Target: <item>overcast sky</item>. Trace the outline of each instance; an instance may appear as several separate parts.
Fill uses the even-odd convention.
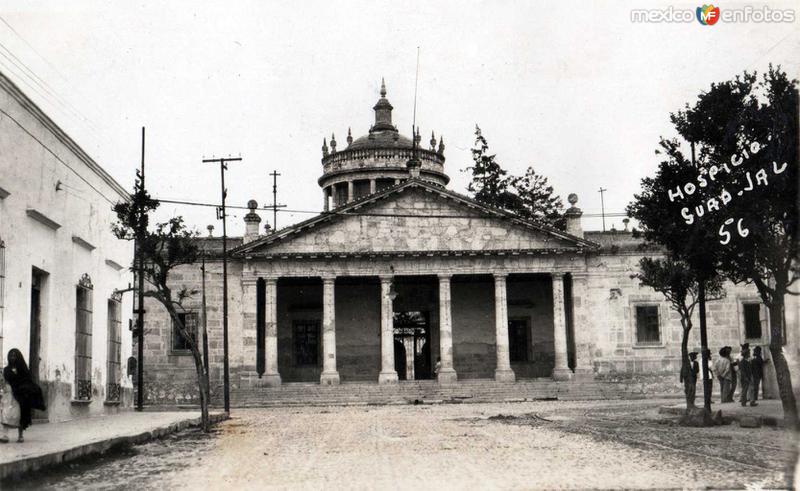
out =
[[[654,152],[660,135],[673,136],[668,117],[715,81],[727,80],[746,69],[763,71],[769,62],[780,64],[795,78],[800,70],[800,30],[797,23],[774,24],[631,23],[631,8],[696,8],[698,3],[662,2],[429,2],[349,2],[200,1],[132,2],[58,0],[50,2],[4,2],[0,15],[0,67],[124,187],[130,188],[140,159],[140,127],[147,127],[148,186],[155,197],[216,203],[220,197],[218,167],[200,163],[203,156],[242,155],[244,162],[232,164],[227,177],[230,204],[244,205],[252,197],[262,204],[272,203],[270,171],[280,171],[278,200],[293,210],[321,211],[323,194],[318,186],[322,139],[335,133],[343,149],[348,126],[356,137],[368,132],[381,80],[385,77],[396,126],[405,134],[411,133],[416,47],[421,47],[417,119],[425,143],[432,132],[444,135],[450,188],[463,193],[468,179],[460,170],[469,164],[475,124],[479,124],[499,162],[511,172],[521,173],[529,164],[546,176],[562,198],[575,191],[585,213],[600,213],[599,187],[606,188],[606,212],[621,212],[639,188],[639,179],[652,173],[659,162]],[[208,223],[221,230],[213,209],[161,205],[165,214],[183,214],[192,225],[204,231]],[[243,233],[242,212],[233,210],[228,229],[232,235]],[[286,212],[278,215],[280,228],[313,215]],[[797,8],[797,2],[767,2],[770,8]],[[600,219],[584,219],[585,229],[600,229]],[[746,5],[726,2],[722,9]],[[620,227],[620,217],[606,222]]]

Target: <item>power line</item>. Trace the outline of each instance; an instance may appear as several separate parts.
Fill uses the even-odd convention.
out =
[[[288,213],[319,214],[350,216],[362,216],[393,217],[410,218],[422,216],[418,214],[378,213],[354,212],[341,212],[335,211],[321,212],[317,210],[280,209],[277,211]],[[172,204],[219,208],[219,204],[195,202],[155,198],[159,202]],[[494,216],[456,215],[436,215],[426,214],[425,217],[440,218],[498,218]],[[605,217],[626,217],[629,215],[623,211],[616,213],[605,213]],[[229,208],[246,210],[250,208],[245,206],[225,205]],[[604,216],[601,214],[590,214],[584,213],[582,217],[592,218]],[[265,211],[271,211],[273,207],[270,205],[259,208]]]

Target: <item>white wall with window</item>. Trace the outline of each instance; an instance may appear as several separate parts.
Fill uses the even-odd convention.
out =
[[[11,347],[20,350],[45,393],[49,410],[34,417],[57,421],[118,410],[117,406],[105,406],[109,339],[107,329],[96,329],[98,319],[101,327],[108,317],[108,300],[115,291],[127,288],[134,280],[128,269],[133,257],[133,244],[114,237],[109,226],[115,219],[111,205],[129,197],[126,189],[118,183],[11,81],[0,72],[0,237],[4,244],[5,268],[0,270],[0,334],[2,338],[0,358],[4,360]],[[129,292],[121,297],[119,357],[125,361],[131,354],[131,334],[127,327],[132,308],[132,297]],[[132,380],[126,376],[119,378],[123,402],[131,400]],[[91,280],[91,289],[79,284],[84,275]]]

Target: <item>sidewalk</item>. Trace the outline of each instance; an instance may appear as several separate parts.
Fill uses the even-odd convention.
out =
[[[743,417],[754,417],[758,419],[761,424],[771,426],[780,426],[783,422],[783,411],[781,401],[777,399],[770,399],[768,400],[758,400],[758,406],[752,407],[750,406],[742,407],[739,402],[727,403],[716,403],[711,406],[712,411],[721,410],[723,417],[731,419],[740,423]],[[673,405],[659,407],[659,414],[683,415],[686,408],[685,402]],[[702,400],[699,401],[702,407]]]
[[[65,422],[33,425],[24,432],[25,443],[16,443],[16,430],[9,431],[10,443],[0,445],[0,479],[16,476],[45,467],[59,464],[92,454],[102,454],[113,448],[127,444],[138,444],[200,424],[200,412],[139,412],[131,411],[118,414],[78,419]],[[227,418],[226,413],[211,413],[211,422],[217,422]]]

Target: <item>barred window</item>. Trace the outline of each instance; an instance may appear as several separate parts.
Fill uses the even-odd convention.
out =
[[[115,298],[108,299],[108,331],[107,354],[107,382],[106,401],[119,402],[121,389],[120,383],[121,377],[121,301]]]
[[[92,358],[92,285],[88,275],[84,275],[76,288],[76,334],[75,339],[76,343],[75,352],[75,400],[92,400],[92,384],[91,380]]]
[[[5,283],[5,245],[1,237],[0,240],[0,321],[2,320],[4,311]]]
[[[637,344],[654,345],[660,344],[660,338],[659,317],[658,306],[636,306],[636,336]]]
[[[193,312],[184,312],[178,313],[178,317],[185,328],[189,333],[191,337],[185,337],[179,328],[177,323],[173,320],[172,327],[172,351],[183,354],[190,352],[192,344],[193,344],[197,337],[197,313]]]

